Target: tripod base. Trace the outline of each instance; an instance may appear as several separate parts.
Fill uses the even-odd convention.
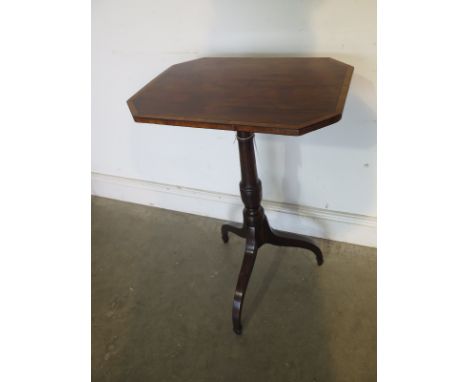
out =
[[[253,240],[252,246],[258,249],[264,244],[270,244],[280,246],[286,246],[302,248],[311,250],[316,256],[318,265],[323,265],[323,256],[320,249],[312,240],[305,236],[287,232],[275,230],[271,228],[265,215],[262,226],[263,232],[259,236],[260,240],[258,241]],[[248,239],[247,238],[249,231],[247,227],[241,224],[235,223],[224,223],[221,228],[223,242],[228,244],[229,238],[228,233],[230,232],[240,237]],[[255,237],[256,235],[250,235]]]
[[[314,244],[312,240],[304,236],[286,232],[278,231],[271,228],[266,217],[263,212],[263,208],[261,208],[262,218],[255,224],[251,226],[244,224],[229,223],[223,224],[221,228],[222,239],[226,244],[229,239],[229,232],[246,239],[244,257],[239,275],[234,297],[232,314],[233,328],[234,332],[239,335],[242,333],[241,316],[243,302],[250,277],[254,266],[257,253],[259,248],[265,244],[270,244],[280,246],[286,246],[302,248],[311,250],[315,254],[318,265],[323,265],[323,256],[319,247]]]
[[[241,334],[242,330],[241,319],[242,307],[247,287],[255,262],[258,249],[264,244],[297,247],[311,250],[315,254],[318,265],[323,264],[323,256],[321,250],[307,237],[291,233],[276,231],[270,227],[268,220],[261,205],[262,193],[262,186],[257,174],[255,152],[253,144],[254,133],[238,132],[237,137],[239,148],[241,173],[242,177],[240,184],[241,197],[245,207],[243,213],[243,224],[230,223],[222,225],[221,230],[223,242],[227,243],[229,239],[228,233],[232,233],[246,239],[244,256],[234,296],[232,312],[233,329],[236,334]]]

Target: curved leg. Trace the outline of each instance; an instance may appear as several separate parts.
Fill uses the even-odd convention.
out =
[[[242,308],[249,280],[255,263],[258,247],[255,241],[255,230],[253,229],[248,231],[246,246],[243,260],[234,296],[232,312],[233,329],[236,334],[240,335],[242,331],[241,318]]]
[[[227,243],[229,239],[228,234],[228,232],[231,232],[243,238],[247,237],[246,236],[246,231],[243,225],[244,224],[236,223],[226,223],[221,226],[222,239],[224,243]]]
[[[273,230],[270,226],[266,241],[271,244],[281,246],[286,246],[297,247],[311,250],[316,256],[317,261],[318,265],[323,265],[323,256],[321,251],[319,247],[308,237],[296,234],[285,232]]]

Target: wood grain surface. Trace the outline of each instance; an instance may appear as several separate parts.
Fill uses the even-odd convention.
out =
[[[340,120],[354,67],[330,58],[239,58],[213,57],[199,59],[174,65],[156,77],[127,101],[133,117],[137,122],[239,131],[288,135],[301,135],[336,122]]]

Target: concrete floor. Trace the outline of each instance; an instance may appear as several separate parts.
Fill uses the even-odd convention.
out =
[[[245,301],[242,337],[234,335],[231,325],[231,304],[243,253],[243,240],[231,235],[229,244],[223,244],[220,235],[220,222],[214,219],[93,197],[92,202],[92,381],[188,381],[192,382],[225,381],[311,381],[363,382],[376,380],[376,249],[317,239],[324,253],[325,264],[319,268],[312,253],[302,249],[282,248],[266,245],[260,249]]]

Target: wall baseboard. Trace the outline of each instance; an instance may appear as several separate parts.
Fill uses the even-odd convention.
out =
[[[92,194],[98,196],[199,215],[230,221],[242,222],[242,204],[240,196],[152,182],[102,174],[92,172]],[[264,200],[262,204],[273,227],[282,230],[304,234],[310,236],[368,246],[376,247],[376,218],[362,215]]]

